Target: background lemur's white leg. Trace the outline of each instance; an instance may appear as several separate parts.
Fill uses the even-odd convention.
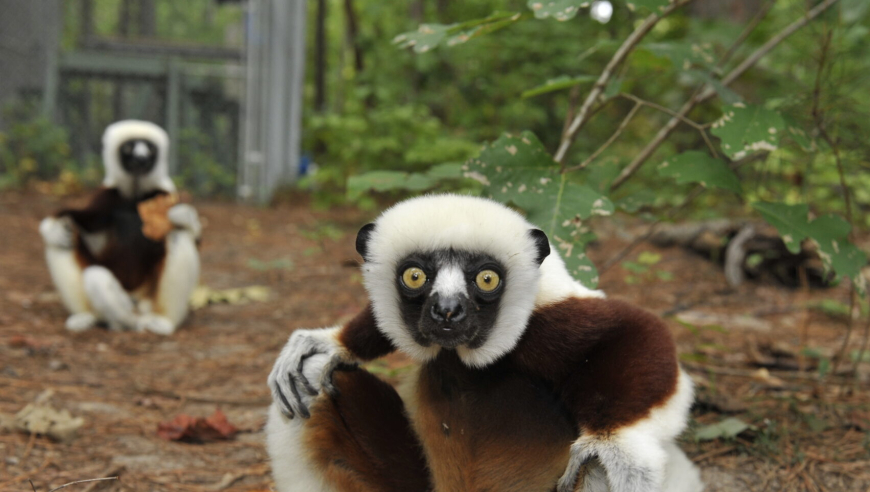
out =
[[[189,298],[199,279],[200,263],[194,235],[189,230],[175,230],[170,233],[166,240],[167,251],[162,274],[157,289],[157,296],[155,300],[154,313],[142,315],[139,324],[140,328],[161,334],[172,334],[185,318],[188,312]]]
[[[84,289],[97,317],[107,323],[112,330],[136,329],[137,317],[134,312],[134,303],[130,296],[111,272],[105,267],[94,265],[86,268],[83,273],[83,281]]]
[[[72,226],[69,221],[61,218],[49,217],[40,222],[40,231],[46,244],[46,260],[50,275],[63,304],[71,315],[66,322],[66,327],[72,331],[82,331],[97,325],[97,317],[92,313],[84,287],[82,269],[75,256],[73,245],[73,238]]]

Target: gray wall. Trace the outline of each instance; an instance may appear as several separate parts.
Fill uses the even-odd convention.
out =
[[[61,18],[61,0],[0,0],[0,109],[20,95],[26,95],[42,99],[50,71],[56,59],[62,27]],[[2,111],[0,111],[0,130],[5,126]]]

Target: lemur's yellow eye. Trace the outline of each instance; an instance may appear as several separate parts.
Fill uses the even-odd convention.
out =
[[[492,292],[497,288],[500,282],[500,278],[499,274],[492,270],[483,270],[477,274],[476,281],[477,287],[484,292]]]
[[[425,273],[422,269],[415,267],[410,267],[403,272],[402,277],[403,282],[409,289],[419,289],[426,283],[427,277]]]

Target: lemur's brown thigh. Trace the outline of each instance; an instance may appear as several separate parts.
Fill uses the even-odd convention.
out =
[[[304,442],[314,462],[324,473],[324,478],[341,492],[424,492],[431,489],[428,472],[421,447],[405,414],[401,399],[392,387],[366,371],[361,369],[344,372],[335,372],[334,379],[340,394],[334,398],[320,398],[312,408],[310,421],[306,423]]]

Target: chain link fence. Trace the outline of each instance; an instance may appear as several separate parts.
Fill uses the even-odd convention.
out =
[[[170,159],[173,175],[182,187],[198,195],[250,195],[261,198],[266,195],[251,189],[267,186],[262,177],[269,172],[258,172],[253,182],[245,183],[246,167],[252,161],[267,168],[271,164],[287,169],[288,160],[270,164],[261,132],[268,128],[269,103],[259,82],[249,87],[248,81],[270,71],[261,53],[275,51],[270,35],[280,34],[280,29],[268,29],[274,20],[261,14],[289,0],[48,0],[0,0],[0,185],[21,185],[29,179],[54,180],[65,173],[89,183],[97,180],[102,169],[100,159],[101,134],[108,124],[123,119],[144,119],[165,127],[173,143]],[[251,48],[249,39],[255,39],[256,74],[245,63]],[[256,112],[245,106],[247,99],[257,100]]]

